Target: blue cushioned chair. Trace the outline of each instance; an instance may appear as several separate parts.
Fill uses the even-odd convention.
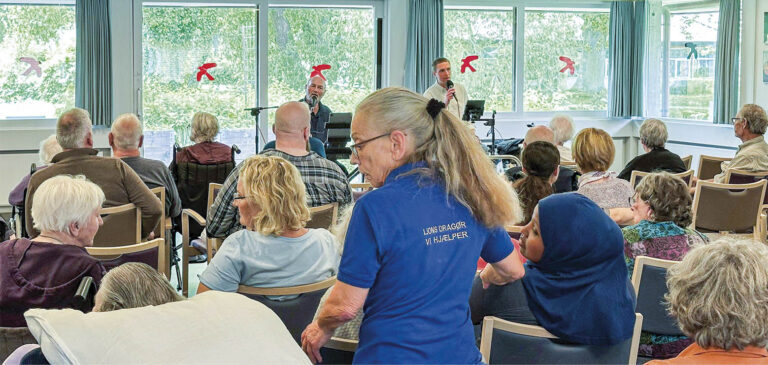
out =
[[[642,330],[651,333],[661,335],[681,336],[684,335],[680,329],[676,320],[668,315],[664,301],[664,296],[668,291],[666,283],[666,273],[668,268],[677,263],[676,261],[665,260],[642,256],[635,257],[635,264],[632,279],[632,284],[636,293],[637,297],[636,311],[643,315],[643,319]]]

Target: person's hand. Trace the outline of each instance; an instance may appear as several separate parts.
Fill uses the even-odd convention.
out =
[[[147,238],[148,240],[152,240],[155,239],[155,235],[154,231],[152,232],[151,232]]]
[[[323,361],[319,351],[329,340],[332,336],[332,332],[327,332],[320,328],[317,321],[312,321],[303,332],[301,336],[301,343],[302,349],[308,356],[311,362],[315,364]]]
[[[447,106],[449,104],[451,100],[454,96],[456,90],[454,89],[456,88],[450,88],[452,89],[448,89],[444,100],[444,102]]]
[[[483,289],[487,289],[492,283],[491,274],[492,276],[493,267],[489,264],[481,271],[480,276],[482,283]]]

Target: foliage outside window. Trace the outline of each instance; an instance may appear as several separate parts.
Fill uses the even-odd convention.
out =
[[[0,76],[0,119],[13,118],[54,118],[63,111],[74,106],[75,96],[75,50],[76,44],[75,11],[73,3],[63,5],[0,5],[0,68],[3,72]]]
[[[575,12],[525,9],[525,29],[524,54],[525,62],[524,111],[598,111],[607,110],[608,50],[609,16],[608,11]],[[572,62],[574,74],[570,69],[562,70]]]
[[[485,100],[485,110],[514,111],[515,53],[515,10],[492,10],[446,9],[444,15],[445,43],[445,55],[451,62],[453,80],[464,85],[471,99]],[[461,74],[462,60],[468,56],[478,56],[478,59],[470,63],[476,72],[467,69]]]

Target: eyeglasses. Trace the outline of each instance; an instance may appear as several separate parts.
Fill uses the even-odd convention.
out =
[[[634,205],[636,201],[635,197],[633,196],[632,196],[628,198],[628,203],[630,207]]]
[[[352,152],[356,158],[359,158],[359,150],[364,144],[383,137],[389,136],[392,132],[388,132],[388,133],[377,136],[357,143],[350,146],[350,148]]]
[[[236,200],[244,199],[246,198],[245,196],[241,196],[237,193],[236,192],[233,196],[233,201]]]
[[[740,117],[734,117],[732,118],[731,119],[731,123],[734,124],[738,123],[742,121],[747,122],[746,118]]]

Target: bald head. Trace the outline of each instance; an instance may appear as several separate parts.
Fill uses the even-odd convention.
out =
[[[92,124],[89,113],[85,110],[80,108],[73,108],[64,112],[58,119],[57,124],[56,138],[61,147],[66,150],[80,148],[92,147],[92,139],[91,134]]]
[[[112,138],[109,139],[117,148],[125,150],[137,150],[140,146],[141,139],[143,132],[142,123],[135,114],[127,113],[119,116],[112,124],[111,131]]]
[[[304,103],[296,101],[283,103],[277,110],[275,116],[275,120],[274,131],[276,136],[285,135],[296,135],[301,134],[305,128],[309,128],[310,124],[310,112],[308,106]]]
[[[546,126],[541,125],[530,128],[526,134],[524,141],[525,145],[535,142],[539,141],[543,141],[548,142],[554,144],[554,132],[550,128]]]

